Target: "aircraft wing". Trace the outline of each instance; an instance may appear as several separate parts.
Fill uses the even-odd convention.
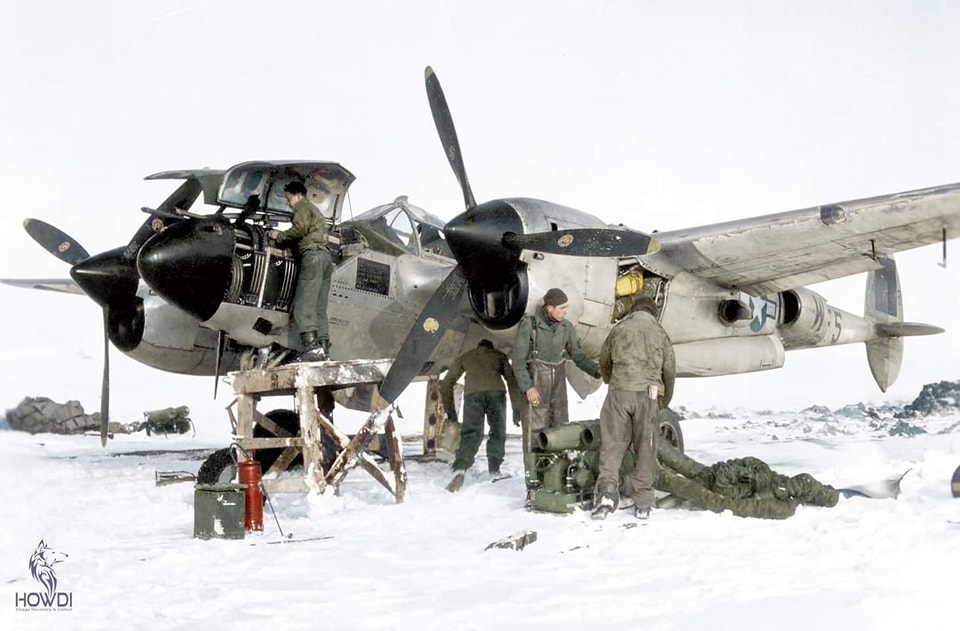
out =
[[[0,279],[0,283],[22,288],[46,290],[65,293],[84,295],[84,293],[78,285],[71,279]]]
[[[655,272],[668,277],[687,271],[724,287],[737,288],[754,295],[771,293],[880,268],[876,257],[935,243],[947,238],[960,237],[960,183],[833,204],[676,231],[656,233],[661,249],[641,259]]]

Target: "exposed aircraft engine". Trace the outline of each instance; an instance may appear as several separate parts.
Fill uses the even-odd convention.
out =
[[[293,258],[283,251],[268,246],[261,227],[252,225],[233,226],[223,218],[216,217],[181,222],[166,229],[144,244],[138,260],[138,268],[143,278],[158,295],[195,317],[212,330],[229,330],[238,342],[257,347],[267,346],[277,340],[278,332],[287,325],[296,279],[296,264]]]
[[[297,267],[294,258],[283,251],[270,247],[266,247],[265,229],[255,225],[247,225],[233,229],[235,241],[230,284],[223,298],[224,302],[284,311],[289,311],[293,298],[297,274]]]

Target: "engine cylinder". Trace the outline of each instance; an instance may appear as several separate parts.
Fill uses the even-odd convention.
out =
[[[243,226],[234,230],[235,240],[231,280],[223,299],[224,302],[287,312],[291,307],[296,282],[298,266],[296,260],[288,254],[267,246],[262,229],[258,226]]]

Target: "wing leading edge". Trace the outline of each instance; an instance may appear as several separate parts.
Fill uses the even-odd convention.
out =
[[[84,295],[84,293],[76,283],[71,279],[0,279],[0,283],[22,288],[46,290],[57,292]]]
[[[737,288],[754,295],[767,294],[880,268],[877,257],[940,242],[946,230],[946,238],[960,237],[960,183],[958,183],[734,221],[655,234],[662,247],[659,252],[643,257],[643,262],[656,272],[671,277],[683,272],[689,272],[724,287]]]

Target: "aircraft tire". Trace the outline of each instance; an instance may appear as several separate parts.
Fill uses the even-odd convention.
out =
[[[680,423],[680,416],[668,408],[661,411],[659,417],[659,428],[662,438],[676,448],[682,453],[684,452],[684,443],[682,431]]]
[[[263,414],[269,419],[294,436],[301,436],[299,418],[295,411],[283,409],[276,409]],[[266,472],[282,454],[284,448],[272,448],[268,449],[257,449],[255,457],[260,463],[262,472]],[[267,438],[276,436],[260,425],[254,425],[253,432],[253,438]],[[298,455],[291,463],[288,469],[292,469],[303,465],[302,455]]]
[[[236,464],[230,446],[216,451],[209,455],[199,468],[196,479],[197,484],[214,484],[227,483],[236,476]]]
[[[266,413],[265,416],[294,436],[301,436],[299,416],[293,410],[277,409]],[[272,449],[257,449],[255,458],[261,463],[262,472],[266,472],[281,455],[283,448],[276,448]],[[324,433],[322,437],[323,452],[322,465],[326,470],[332,465],[337,456],[339,451],[334,441]],[[272,437],[275,436],[260,425],[255,425],[253,433],[255,438]],[[291,463],[288,469],[302,467],[303,463],[302,455],[298,455]]]

